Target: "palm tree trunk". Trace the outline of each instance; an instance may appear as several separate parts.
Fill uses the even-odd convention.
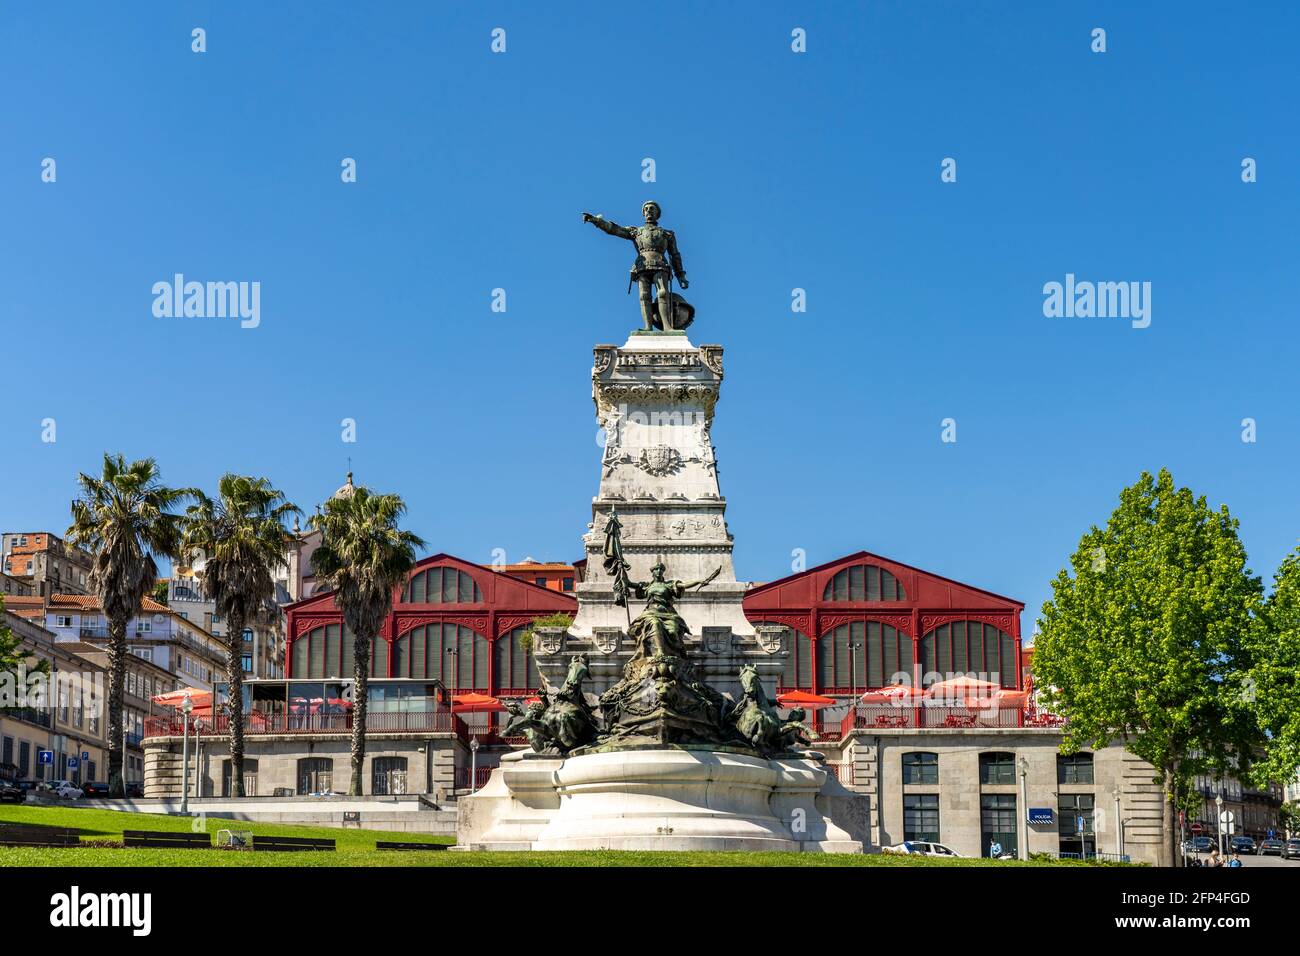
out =
[[[351,751],[351,777],[348,796],[361,796],[364,792],[363,774],[366,749],[366,732],[371,636],[356,635],[354,646],[354,694],[352,714]]]
[[[127,618],[115,618],[109,620],[107,651],[108,660],[107,693],[108,776],[110,796],[120,797],[125,795],[124,762],[125,764],[123,718],[126,658],[127,653],[126,640]]]
[[[242,650],[244,619],[236,613],[228,614],[227,656],[227,674],[229,713],[229,735],[231,770],[230,796],[238,798],[244,797],[244,717],[242,693]]]

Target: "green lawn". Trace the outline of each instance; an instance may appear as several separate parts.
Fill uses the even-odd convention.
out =
[[[163,866],[529,866],[565,867],[582,866],[975,866],[1091,865],[1075,861],[1053,861],[1048,864],[972,859],[952,860],[876,854],[869,855],[693,852],[625,852],[599,851],[540,853],[507,853],[428,851],[376,851],[376,839],[447,844],[453,839],[433,835],[255,823],[208,818],[205,830],[234,829],[260,834],[335,838],[338,847],[335,853],[301,853],[100,848],[61,849],[0,847],[0,866]],[[81,808],[0,805],[0,823],[21,823],[71,827],[82,831],[82,840],[120,840],[123,829],[190,831],[190,818]]]

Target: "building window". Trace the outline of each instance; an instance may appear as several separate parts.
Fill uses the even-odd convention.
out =
[[[1094,808],[1094,796],[1090,794],[1061,794],[1059,798],[1059,848],[1061,855],[1074,854],[1086,857],[1095,854],[1097,848],[1093,814]]]
[[[851,601],[864,602],[887,601],[903,601],[907,599],[904,589],[892,573],[882,568],[871,565],[860,565],[845,569],[835,574],[824,589],[823,601]]]
[[[407,793],[407,757],[375,757],[372,763],[372,794],[377,796],[384,795],[399,795]]]
[[[998,753],[984,753],[979,756],[980,779],[981,785],[1015,784],[1015,754],[1007,752]]]
[[[993,843],[999,844],[1003,853],[1017,855],[1017,800],[1014,794],[982,794],[981,799],[981,821],[982,855],[988,857]]]
[[[903,784],[934,785],[939,784],[938,771],[938,755],[934,753],[920,752],[910,752],[902,755]]]
[[[1093,755],[1089,753],[1077,753],[1077,754],[1057,756],[1057,770],[1058,784],[1094,784],[1093,761]]]
[[[859,689],[882,687],[892,682],[901,673],[910,676],[912,668],[912,640],[889,625],[874,621],[854,621],[835,628],[819,638],[817,659],[818,689],[824,693],[855,693]]]
[[[243,764],[244,792],[246,796],[257,796],[258,759],[245,757]],[[221,796],[228,799],[231,795],[232,763],[228,758],[222,761],[222,786]],[[299,760],[300,784],[301,782],[303,760]],[[319,792],[313,790],[308,792]]]
[[[990,625],[974,621],[955,621],[936,628],[923,637],[921,643],[921,660],[923,673],[939,673],[945,676],[972,673],[1001,684],[1005,689],[1017,687],[1016,656],[1016,641],[1011,635]]]
[[[497,639],[492,645],[495,656],[494,671],[497,685],[496,692],[513,691],[530,691],[536,687],[536,683],[531,654],[521,643],[523,636],[528,630],[527,625],[515,629]]]
[[[250,628],[245,628],[242,633],[243,641],[246,643],[251,643],[253,639],[253,630]]]
[[[435,622],[415,629],[400,637],[393,643],[393,676],[441,680],[446,687],[456,692],[470,689],[489,693],[488,668],[490,645],[484,636],[462,625]]]
[[[72,617],[60,615],[61,616],[56,616],[56,626],[60,628],[70,628],[74,626]]]
[[[251,673],[253,670],[253,658],[251,654],[243,654],[241,657],[241,666],[244,673]]]
[[[317,793],[332,792],[332,758],[318,757],[310,758],[300,758],[297,763],[298,777],[298,795],[306,795]]]
[[[325,679],[354,676],[355,671],[355,640],[351,631],[342,624],[329,624],[301,635],[292,642],[290,649],[293,676],[298,679]],[[371,643],[370,677],[387,677],[387,641],[377,636]]]
[[[547,587],[547,579],[544,577],[536,577],[534,583],[539,586],[543,587]]]
[[[937,794],[905,795],[903,799],[903,812],[904,840],[911,841],[940,842],[939,798]]]
[[[136,634],[150,633],[152,630],[152,622],[149,621],[137,620],[135,624],[135,630]]]
[[[471,575],[455,568],[435,567],[413,574],[402,594],[401,603],[432,604],[461,603],[482,603],[483,599],[481,591]]]
[[[564,591],[569,592],[574,591],[574,578],[570,576],[562,578],[562,586]]]

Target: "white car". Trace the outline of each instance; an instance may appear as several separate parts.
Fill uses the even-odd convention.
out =
[[[83,790],[70,782],[65,780],[52,781],[47,785],[50,792],[61,798],[74,799],[81,799],[84,795]]]
[[[881,852],[895,854],[910,854],[960,858],[961,854],[957,853],[946,845],[940,843],[921,841],[907,841],[891,846],[884,847]]]

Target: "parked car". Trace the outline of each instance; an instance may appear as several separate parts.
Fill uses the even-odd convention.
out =
[[[1273,855],[1282,856],[1284,845],[1283,841],[1273,838],[1269,838],[1259,842],[1257,853],[1260,855]]]
[[[79,787],[66,780],[51,781],[48,785],[48,791],[61,798],[70,799],[81,799],[84,795],[84,791]]]
[[[1191,838],[1190,845],[1191,852],[1200,853],[1208,853],[1216,847],[1216,842],[1212,837],[1201,835]]]
[[[31,779],[20,779],[15,781],[15,785],[21,789],[25,793],[33,791],[39,788],[39,784],[38,781]]]
[[[95,781],[90,781],[81,785],[86,797],[108,797],[109,789],[107,782]]]
[[[1247,854],[1255,854],[1257,851],[1256,841],[1252,838],[1247,836],[1235,836],[1230,839],[1229,848],[1229,853]]]
[[[1285,843],[1282,854],[1285,859],[1300,858],[1300,838],[1290,838]]]
[[[928,855],[954,857],[962,856],[942,843],[923,841],[906,841],[899,844],[882,848],[883,853]]]
[[[143,784],[140,782],[127,782],[124,787],[125,796],[129,798],[144,798]]]
[[[20,803],[25,801],[26,797],[26,793],[14,783],[6,782],[0,782],[0,802],[9,802]]]

